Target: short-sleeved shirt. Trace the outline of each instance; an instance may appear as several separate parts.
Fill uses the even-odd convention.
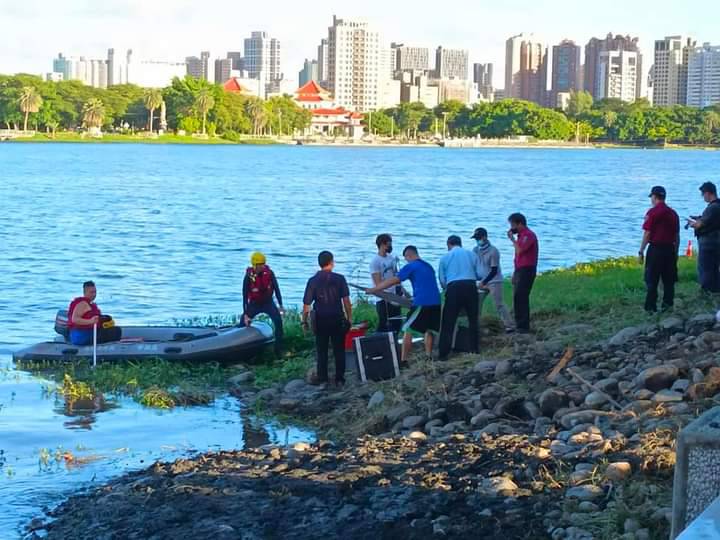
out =
[[[398,273],[398,259],[395,255],[388,254],[381,256],[378,254],[371,260],[369,268],[371,275],[376,273],[380,274],[380,281],[383,281],[389,278],[396,277]],[[393,287],[389,287],[385,292],[394,293],[395,291]]]
[[[412,301],[414,306],[435,306],[441,304],[441,299],[434,269],[430,264],[420,259],[416,259],[403,267],[399,272],[397,277],[402,281],[410,280],[413,290],[413,299]]]
[[[350,296],[348,285],[344,276],[336,273],[321,270],[308,280],[305,291],[303,301],[305,305],[312,305],[317,314],[323,316],[342,316],[344,312],[342,299]]]
[[[677,240],[679,233],[679,219],[677,213],[663,202],[659,202],[649,210],[646,214],[642,229],[649,232],[649,242],[652,244],[674,244]]]
[[[483,277],[483,281],[489,275],[493,267],[497,267],[497,271],[495,275],[488,283],[496,283],[504,281],[500,265],[500,254],[498,249],[493,245],[488,243],[486,248],[478,246],[473,249],[474,253],[478,256]]]
[[[516,253],[514,261],[516,269],[531,267],[537,267],[539,251],[538,239],[534,232],[528,228],[524,228],[518,235],[517,241],[520,247],[520,253]]]
[[[701,217],[702,227],[695,230],[695,234],[698,238],[698,242],[704,246],[715,245],[720,245],[720,200],[714,200],[708,204]]]

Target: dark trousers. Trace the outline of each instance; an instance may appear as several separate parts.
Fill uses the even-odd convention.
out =
[[[332,346],[335,362],[335,381],[341,383],[345,382],[344,374],[345,372],[345,356],[344,343],[346,331],[342,323],[344,316],[340,315],[329,317],[325,317],[318,315],[315,322],[315,339],[317,355],[317,377],[320,382],[328,382],[328,368],[329,346]]]
[[[513,287],[513,308],[517,331],[529,331],[530,327],[530,296],[536,275],[536,267],[522,267],[516,269],[513,275],[512,281]]]
[[[651,312],[657,311],[658,287],[661,278],[663,285],[663,296],[662,307],[667,308],[672,307],[674,300],[675,283],[677,279],[677,259],[675,246],[668,244],[651,244],[648,248],[646,256],[645,273],[645,279],[647,290],[645,305],[645,310]]]
[[[268,315],[272,321],[274,328],[275,339],[274,344],[275,352],[278,356],[282,353],[283,327],[282,317],[278,308],[272,300],[269,301],[259,304],[252,302],[248,303],[247,309],[242,318],[242,323],[244,326],[244,319],[246,315],[251,319],[261,313]]]
[[[720,245],[703,245],[702,242],[699,246],[698,261],[698,269],[699,281],[702,289],[708,292],[720,292]]]
[[[471,347],[471,352],[478,353],[478,295],[475,280],[461,280],[452,282],[447,285],[445,296],[445,303],[443,307],[441,329],[439,341],[439,359],[446,359],[451,349],[452,339],[457,319],[461,311],[465,311],[468,318]]]
[[[392,332],[396,333],[400,332],[402,326],[401,313],[401,308],[384,300],[381,300],[376,303],[376,308],[378,316],[378,321],[377,332]]]

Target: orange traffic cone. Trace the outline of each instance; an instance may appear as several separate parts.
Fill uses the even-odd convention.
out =
[[[693,249],[692,240],[689,240],[687,246],[685,254],[686,257],[692,257],[693,255]]]

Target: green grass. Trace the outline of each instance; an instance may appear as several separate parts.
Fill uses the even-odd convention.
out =
[[[247,137],[234,142],[218,137],[206,139],[170,134],[164,134],[155,138],[140,134],[133,135],[105,133],[101,139],[87,136],[83,137],[81,134],[72,132],[57,132],[54,137],[45,133],[37,133],[32,137],[24,137],[10,140],[9,142],[25,143],[30,142],[40,142],[51,143],[55,142],[90,143],[132,143],[155,144],[188,144],[211,145],[225,145],[248,144],[261,145],[276,144],[276,141],[270,138]]]
[[[531,312],[532,324],[542,337],[549,338],[561,327],[576,324],[588,324],[594,328],[585,335],[585,339],[594,340],[604,338],[625,327],[646,322],[652,322],[669,315],[648,316],[643,309],[646,290],[643,278],[643,268],[635,258],[625,257],[579,264],[570,268],[551,271],[539,275],[532,290],[531,301]],[[715,305],[711,299],[699,294],[695,258],[679,257],[679,281],[676,285],[676,306],[673,311],[682,316],[698,312],[708,312]],[[496,313],[491,299],[486,299],[484,314],[495,318]],[[505,285],[505,303],[511,307],[512,287],[508,281]]]

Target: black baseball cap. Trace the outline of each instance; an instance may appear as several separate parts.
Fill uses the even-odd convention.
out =
[[[664,198],[666,197],[666,191],[664,187],[662,186],[653,186],[650,192],[649,197],[653,196],[654,195]]]
[[[482,227],[477,227],[479,228],[476,228],[472,236],[470,237],[473,239],[485,238],[489,235],[488,234],[486,229]]]
[[[699,189],[701,193],[710,193],[714,195],[717,195],[717,189],[714,183],[710,182],[706,182],[701,185]]]

